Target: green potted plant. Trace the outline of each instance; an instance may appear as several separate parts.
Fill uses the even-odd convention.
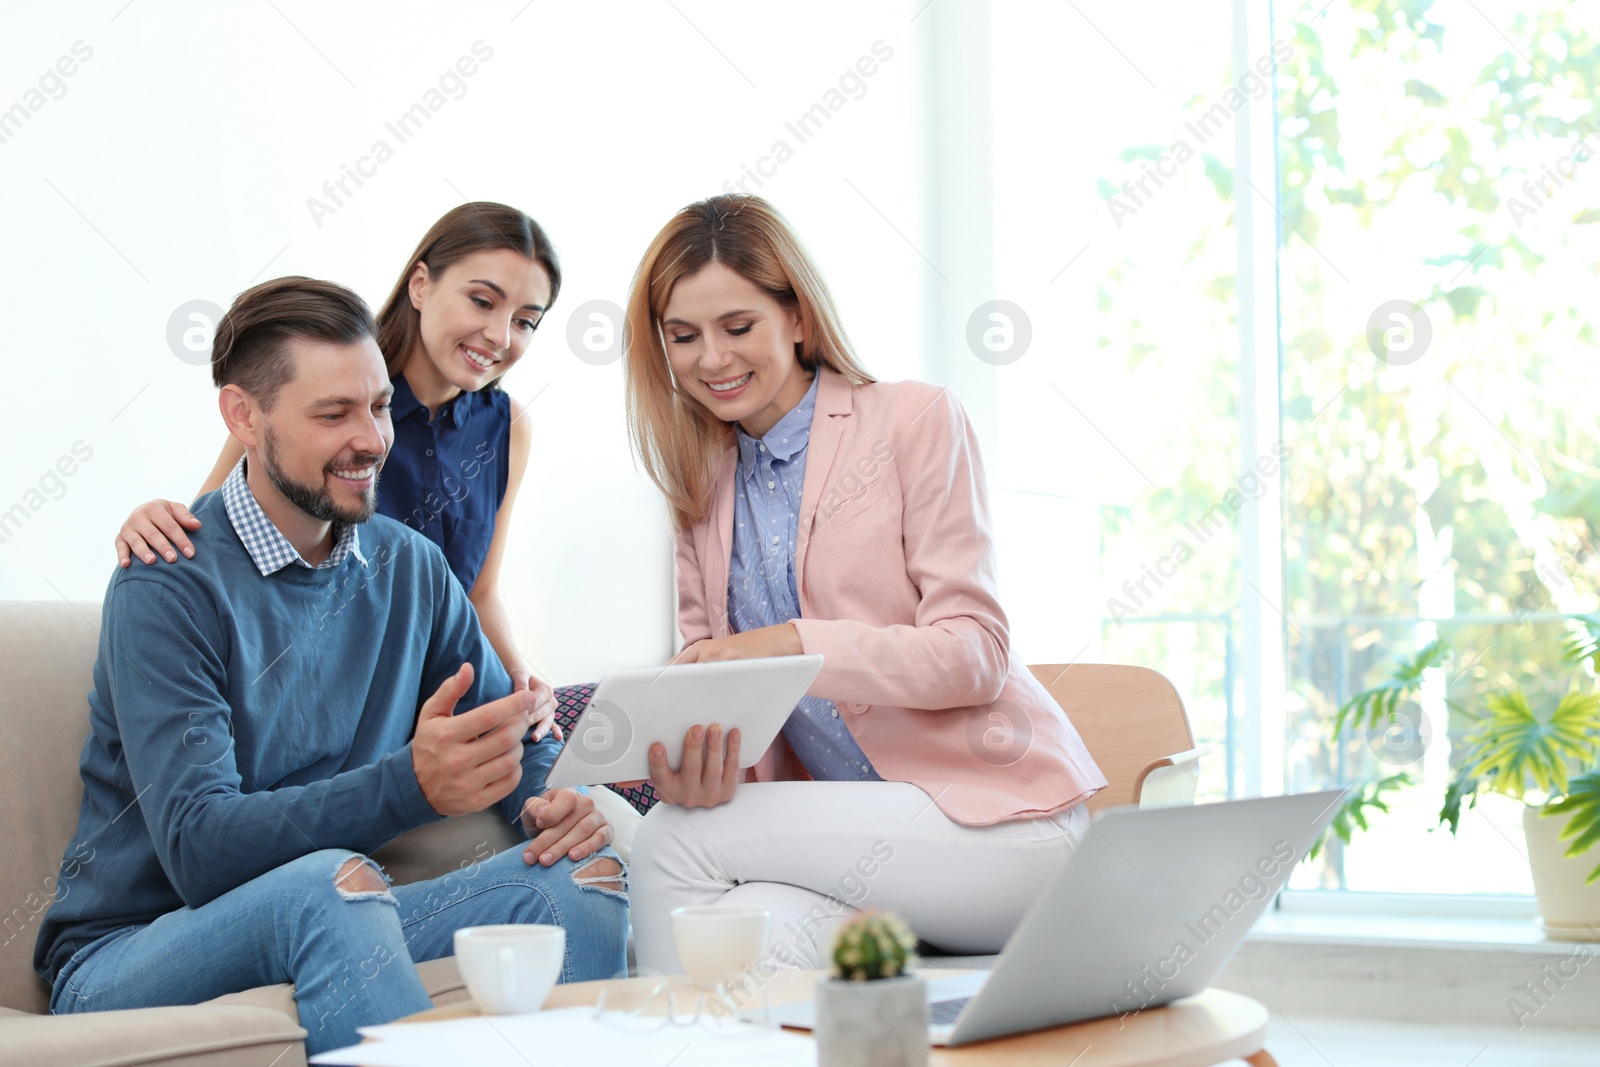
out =
[[[1463,806],[1474,807],[1483,792],[1499,793],[1524,803],[1524,828],[1535,889],[1546,934],[1564,939],[1600,940],[1600,805],[1600,695],[1595,676],[1600,670],[1600,614],[1574,616],[1574,632],[1564,651],[1564,661],[1578,669],[1553,707],[1535,708],[1520,687],[1485,693],[1482,710],[1456,708],[1471,722],[1453,755],[1454,772],[1442,799],[1439,822],[1454,834],[1459,828]],[[1337,738],[1348,728],[1369,733],[1380,756],[1396,753],[1389,761],[1403,763],[1419,758],[1427,740],[1416,698],[1425,670],[1442,665],[1451,651],[1443,640],[1435,640],[1398,665],[1386,680],[1355,695],[1339,709],[1332,726]],[[1402,772],[1356,781],[1328,829],[1346,843],[1367,825],[1372,812],[1388,812],[1386,796],[1415,782],[1407,772]]]
[[[916,939],[903,922],[892,913],[865,911],[842,924],[832,945],[832,974],[818,981],[816,1035],[819,1067],[925,1067],[929,1054],[925,980],[908,972],[916,962]]]

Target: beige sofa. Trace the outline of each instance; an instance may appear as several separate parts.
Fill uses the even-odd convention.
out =
[[[193,1006],[48,1017],[48,989],[32,971],[32,954],[39,925],[54,893],[58,866],[76,825],[82,789],[76,764],[88,730],[87,699],[98,642],[100,605],[59,602],[0,602],[0,666],[6,682],[0,686],[0,837],[6,852],[0,867],[0,1065],[126,1067],[152,1064],[200,1067],[294,1067],[306,1063],[291,985],[263,987]],[[515,843],[513,832],[494,814],[484,813],[428,825],[388,844],[374,856],[400,884],[447,873],[477,855],[486,840],[498,851]],[[420,965],[419,972],[436,1005],[462,999],[465,995],[452,958]],[[626,857],[637,815],[615,794],[596,788],[595,799],[618,829],[616,848]]]

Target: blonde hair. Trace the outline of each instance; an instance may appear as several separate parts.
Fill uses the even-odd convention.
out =
[[[708,517],[715,478],[733,439],[733,429],[677,385],[666,353],[661,321],[675,283],[714,262],[733,270],[786,309],[800,313],[806,340],[795,345],[797,362],[811,370],[825,364],[855,384],[873,383],[853,350],[822,277],[787,221],[766,200],[748,195],[726,193],[686,206],[659,232],[646,251],[634,276],[624,324],[625,369],[629,428],[635,455],[669,502],[676,530],[682,532]]]

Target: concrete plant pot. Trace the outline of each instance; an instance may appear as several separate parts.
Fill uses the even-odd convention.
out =
[[[1585,885],[1585,878],[1600,860],[1600,848],[1592,849],[1577,857],[1564,856],[1567,843],[1559,838],[1570,818],[1570,813],[1547,818],[1541,816],[1542,807],[1526,806],[1522,815],[1535,891],[1546,936],[1552,940],[1573,941],[1600,941],[1600,881]]]
[[[920,976],[904,975],[893,978],[859,982],[827,978],[818,981],[815,1036],[819,1067],[926,1067],[929,1055],[926,982]]]

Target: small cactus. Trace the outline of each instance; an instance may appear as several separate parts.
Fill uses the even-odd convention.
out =
[[[841,927],[834,940],[832,954],[834,978],[860,982],[897,977],[918,961],[915,953],[916,939],[904,922],[890,912],[867,911],[853,918]]]

